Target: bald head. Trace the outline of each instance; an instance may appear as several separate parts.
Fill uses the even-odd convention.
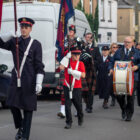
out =
[[[124,40],[124,46],[128,49],[132,48],[133,44],[133,38],[131,36],[127,36]]]

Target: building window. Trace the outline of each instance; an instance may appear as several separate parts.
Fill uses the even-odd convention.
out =
[[[133,28],[135,28],[135,13],[134,11],[133,20]]]
[[[101,34],[98,34],[98,41],[100,44],[101,40]]]
[[[112,22],[112,5],[111,1],[108,1],[108,15],[109,17],[108,21],[111,22]]]
[[[107,40],[108,42],[112,42],[112,32],[107,32]]]
[[[105,16],[104,18],[105,14],[104,4],[104,0],[101,0],[101,10],[100,8],[101,14],[101,21],[105,21]]]
[[[90,12],[92,15],[93,11],[93,0],[90,0]]]

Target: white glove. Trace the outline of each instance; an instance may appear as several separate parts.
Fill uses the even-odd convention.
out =
[[[40,84],[36,84],[36,94],[39,94],[40,93],[42,89],[42,85]]]
[[[82,73],[80,71],[74,70],[73,69],[72,75],[73,75],[75,79],[80,80],[81,76]]]
[[[36,94],[39,94],[41,92],[42,88],[42,84],[44,76],[43,74],[37,74],[36,81]]]
[[[77,41],[80,42],[81,42],[81,38],[79,37],[77,37]]]
[[[67,55],[65,57],[69,59],[71,58],[71,52],[67,53]]]
[[[67,53],[67,55],[65,57],[64,56],[60,63],[61,64],[65,67],[68,67],[69,61],[69,60],[71,57],[71,52]]]
[[[20,37],[21,35],[19,31],[17,31],[16,34],[14,32],[13,37]]]
[[[19,31],[18,33],[17,31],[15,35],[14,31],[11,31],[6,33],[0,34],[0,38],[5,42],[6,42],[12,38],[13,37],[19,37],[20,35]]]
[[[69,74],[73,75],[73,71],[72,68],[68,68],[68,74]]]
[[[74,78],[78,80],[80,80],[81,76],[81,72],[76,70],[72,70],[71,68],[68,68],[68,74],[74,75],[73,76]]]

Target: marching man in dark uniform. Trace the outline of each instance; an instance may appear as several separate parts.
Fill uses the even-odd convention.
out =
[[[110,74],[113,73],[114,62],[117,60],[117,61],[121,60],[119,61],[132,61],[134,65],[133,64],[132,71],[134,71],[134,89],[135,89],[138,79],[138,69],[140,69],[140,54],[138,50],[133,47],[133,39],[129,36],[125,38],[124,42],[124,46],[116,51],[115,55],[113,56],[113,60],[111,62],[109,66],[110,72]],[[122,111],[122,119],[126,121],[131,121],[134,111],[134,90],[132,96],[127,95],[127,104],[125,100],[125,95],[117,95],[116,97]]]
[[[83,121],[82,101],[81,90],[82,85],[81,84],[81,78],[85,78],[85,68],[83,62],[79,61],[81,51],[79,47],[77,46],[75,46],[70,48],[71,52],[71,56],[70,60],[66,56],[65,61],[64,60],[59,63],[61,63],[60,68],[61,69],[65,70],[64,73],[65,77],[64,82],[64,87],[65,104],[66,120],[66,124],[65,129],[67,129],[71,128],[72,122],[71,107],[71,103],[72,101],[77,111],[78,121],[78,125],[82,125]],[[71,85],[71,91],[70,88],[70,83]],[[70,64],[69,62],[70,61]]]
[[[93,88],[94,81],[96,78],[96,76],[97,66],[99,62],[98,61],[101,56],[99,50],[99,48],[94,46],[93,41],[94,40],[93,35],[92,33],[86,33],[85,38],[85,45],[82,51],[81,58],[79,59],[84,62],[86,71],[86,84],[88,88],[88,90],[89,91],[85,92],[84,96],[86,104],[86,109],[87,113],[92,113],[92,109],[94,97]],[[84,86],[85,84],[83,81],[83,89],[87,87]]]
[[[19,130],[18,131],[16,135],[15,140],[20,140],[18,139],[25,140],[29,140],[30,131],[32,119],[33,111],[37,110],[37,94],[41,92],[42,88],[42,83],[44,75],[44,71],[43,70],[44,66],[42,62],[42,48],[40,42],[36,40],[33,40],[30,36],[30,32],[32,31],[32,27],[35,22],[32,19],[24,17],[25,18],[19,18],[18,20],[20,24],[21,35],[18,39],[19,50],[19,54],[20,78],[20,84],[22,85],[18,85],[17,78],[17,68],[16,45],[16,41],[14,37],[1,35],[0,42],[0,48],[2,48],[11,51],[13,56],[14,66],[13,70],[12,71],[12,78],[7,103],[10,108],[13,115],[15,126],[15,128]],[[23,111],[23,115],[22,117],[21,108]],[[8,37],[12,38],[9,41]]]

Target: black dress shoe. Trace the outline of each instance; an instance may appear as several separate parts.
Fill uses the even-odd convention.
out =
[[[83,122],[83,118],[84,117],[78,119],[78,125],[81,126],[82,126]]]
[[[21,128],[19,128],[17,133],[15,137],[15,140],[20,140],[22,136],[22,133],[23,129]]]
[[[108,100],[104,99],[103,104],[104,105],[102,105],[104,109],[108,109]]]
[[[103,106],[104,109],[108,109],[108,103],[104,103]]]
[[[130,115],[129,113],[126,117],[125,121],[131,121],[132,117],[131,113]]]
[[[57,116],[61,118],[65,118],[66,117],[62,114],[64,113],[58,112]]]
[[[110,106],[115,106],[115,100],[112,100]]]
[[[122,120],[126,120],[126,114],[125,110],[122,110]]]
[[[67,129],[70,129],[71,128],[71,124],[65,124],[67,125],[63,128]]]
[[[87,108],[86,111],[88,113],[92,113],[92,109]]]

